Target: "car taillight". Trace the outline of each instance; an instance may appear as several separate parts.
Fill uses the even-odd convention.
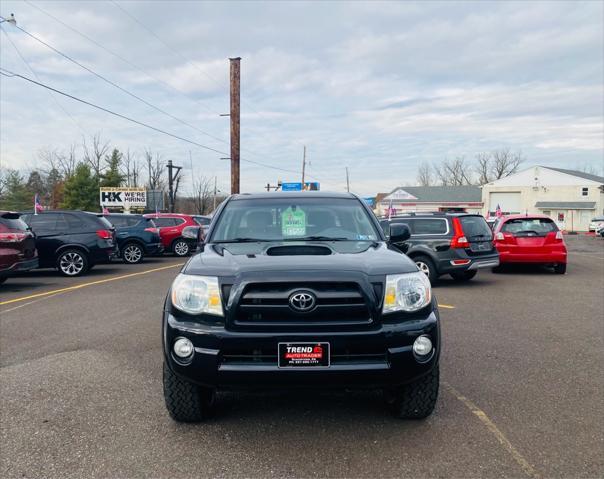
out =
[[[96,233],[98,237],[105,240],[112,239],[112,232],[109,230],[97,230]]]
[[[12,242],[20,242],[27,238],[28,234],[26,233],[21,233],[9,232],[7,233],[0,233],[0,241],[5,242],[11,243]]]
[[[495,236],[495,240],[499,241],[503,241],[505,238],[503,233],[502,232],[498,232]]]
[[[469,243],[467,239],[464,234],[459,218],[453,218],[452,222],[454,231],[454,236],[452,239],[450,244],[451,248],[465,248],[469,247]]]
[[[557,231],[555,237],[556,240],[558,241],[562,241],[564,240],[563,235],[561,231]]]
[[[159,228],[149,227],[150,228],[145,228],[144,231],[153,233],[158,234],[159,234]]]

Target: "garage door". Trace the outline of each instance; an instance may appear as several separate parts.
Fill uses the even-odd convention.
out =
[[[510,213],[512,214],[521,212],[521,192],[491,192],[490,195],[489,210],[495,212],[498,204],[499,205],[503,213]]]

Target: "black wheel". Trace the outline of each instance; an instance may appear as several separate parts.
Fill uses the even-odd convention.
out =
[[[173,251],[176,256],[183,257],[188,255],[190,251],[190,248],[189,243],[182,239],[178,239],[173,243],[172,248]]]
[[[68,249],[61,252],[58,257],[56,265],[60,273],[65,276],[75,277],[85,273],[89,270],[89,262],[86,253],[78,249]]]
[[[476,270],[459,272],[450,273],[451,276],[455,281],[462,282],[470,281],[472,279],[476,276],[477,272]]]
[[[417,256],[412,259],[416,264],[419,270],[426,274],[432,284],[438,279],[438,274],[435,266],[432,260],[427,256],[420,255],[422,256]]]
[[[396,417],[408,419],[422,419],[428,417],[433,411],[437,402],[439,387],[439,368],[437,364],[430,373],[422,377],[411,383],[396,388],[385,391],[385,395],[387,403]]]
[[[121,255],[124,262],[128,264],[133,264],[142,263],[144,256],[144,250],[139,244],[131,242],[126,244],[122,250]]]
[[[209,416],[214,399],[214,390],[201,387],[182,379],[173,373],[169,367],[164,362],[163,369],[163,383],[164,395],[166,407],[170,415],[175,421],[182,422],[198,422]]]
[[[566,272],[566,263],[562,264],[558,264],[554,265],[554,272],[558,274],[565,274]]]

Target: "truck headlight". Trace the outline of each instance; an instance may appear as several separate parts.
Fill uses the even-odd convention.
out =
[[[171,295],[172,304],[178,309],[189,314],[199,314],[203,313],[223,316],[223,311],[218,282],[217,277],[211,277],[183,274],[179,274],[172,284]]]
[[[411,312],[419,310],[429,304],[431,300],[431,286],[428,277],[422,272],[415,272],[411,273],[392,275],[387,275],[383,309],[383,313],[389,313],[399,311]]]

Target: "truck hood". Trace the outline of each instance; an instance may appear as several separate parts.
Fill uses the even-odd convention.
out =
[[[397,249],[383,242],[373,243],[364,241],[352,242],[285,242],[206,244],[202,252],[192,257],[183,269],[183,273],[190,274],[226,277],[224,276],[236,277],[250,273],[273,272],[285,273],[290,272],[300,273],[306,271],[326,271],[339,273],[348,271],[373,275],[404,273],[418,271],[415,263]]]

